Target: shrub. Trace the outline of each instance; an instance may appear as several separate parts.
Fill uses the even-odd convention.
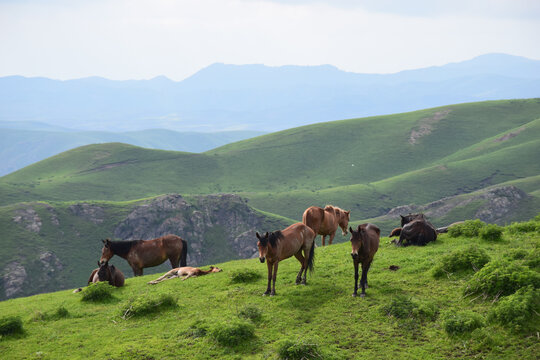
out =
[[[236,320],[229,323],[222,323],[218,324],[211,330],[210,334],[215,341],[224,346],[235,346],[250,340],[255,336],[255,332],[253,324],[249,322],[241,321]]]
[[[529,254],[529,253],[527,250],[523,249],[511,249],[507,251],[504,256],[506,258],[517,260],[525,259]]]
[[[244,268],[246,269],[242,269],[230,272],[230,277],[231,283],[246,283],[253,282],[261,278],[262,277],[260,273],[254,270],[249,268]]]
[[[522,287],[531,285],[535,288],[540,287],[540,274],[524,266],[504,260],[490,262],[479,271],[467,282],[467,286],[464,291],[465,295],[475,295],[475,294],[494,297],[508,295],[512,294]]]
[[[262,312],[258,307],[250,305],[247,305],[239,311],[238,316],[242,318],[248,319],[255,322],[261,320],[262,318]]]
[[[461,236],[470,237],[475,237],[479,236],[480,231],[486,224],[482,221],[477,219],[475,220],[467,220],[462,224],[454,225],[448,229],[448,233],[450,237],[457,237]]]
[[[301,341],[286,340],[281,342],[278,351],[279,359],[288,360],[301,360],[320,359],[324,358],[319,349],[319,347],[316,343],[300,340]]]
[[[112,291],[114,290],[114,287],[110,285],[106,282],[98,282],[90,284],[87,288],[83,290],[82,294],[81,301],[98,302],[107,301],[113,299]]]
[[[169,294],[161,294],[157,296],[151,296],[145,295],[134,299],[130,299],[121,309],[123,318],[126,319],[133,317],[146,315],[163,311],[172,308],[177,307],[177,299],[173,296]]]
[[[540,222],[531,220],[531,221],[517,223],[517,222],[513,223],[510,225],[506,226],[505,230],[509,233],[512,234],[535,232],[540,231]]]
[[[524,265],[525,265],[533,269],[535,269],[540,270],[540,248],[533,248],[527,255],[524,259]]]
[[[200,320],[198,320],[193,323],[192,323],[188,329],[185,334],[188,336],[196,338],[202,337],[206,336],[206,335],[208,331],[208,327],[206,323]]]
[[[540,328],[540,290],[529,286],[520,289],[515,293],[509,296],[502,298],[496,306],[491,309],[489,317],[492,320],[508,327],[515,332],[521,332],[530,331]]]
[[[481,228],[479,233],[480,237],[484,240],[491,241],[498,241],[502,239],[502,236],[503,228],[495,224],[489,224]]]
[[[473,245],[465,249],[456,251],[441,258],[440,262],[433,267],[432,271],[432,275],[437,278],[444,276],[446,274],[453,273],[457,271],[463,271],[472,270],[476,271],[481,268],[490,261],[490,257],[484,250],[479,248],[475,245]]]
[[[22,321],[19,317],[13,316],[4,317],[0,318],[0,336],[5,336],[10,335],[21,334],[24,332],[23,328]]]
[[[470,332],[476,329],[484,326],[484,321],[481,315],[478,314],[469,310],[464,310],[466,311],[454,312],[454,311],[445,313],[443,316],[443,327],[449,336],[454,336],[459,335]]]

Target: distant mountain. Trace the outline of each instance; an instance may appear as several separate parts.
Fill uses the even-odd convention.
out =
[[[359,74],[342,71],[330,65],[314,66],[292,66],[270,67],[262,65],[236,65],[214,64],[177,83],[162,76],[150,80],[114,81],[96,77],[65,81],[14,76],[0,78],[0,121],[38,121],[56,126],[89,130],[130,131],[151,128],[162,128],[185,131],[206,131],[243,130],[274,131],[322,121],[402,112],[457,103],[488,100],[540,97],[540,61],[502,54],[488,54],[467,61],[391,74]]]
[[[90,144],[112,142],[121,142],[152,149],[171,150],[199,153],[233,142],[261,135],[264,132],[248,131],[231,131],[211,133],[182,132],[160,129],[145,130],[119,133],[92,131],[77,131],[35,122],[0,122],[0,177],[31,164],[76,147]]]

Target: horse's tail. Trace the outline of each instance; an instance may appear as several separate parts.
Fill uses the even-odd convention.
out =
[[[312,244],[311,248],[309,252],[308,259],[308,263],[307,265],[310,272],[310,273],[313,272],[314,268],[314,258],[315,252],[314,254],[315,246],[315,241],[313,241]]]
[[[185,267],[186,265],[188,249],[187,243],[186,241],[182,239],[182,251],[181,255],[180,264],[181,267]]]

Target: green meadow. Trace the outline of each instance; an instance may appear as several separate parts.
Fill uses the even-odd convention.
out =
[[[3,358],[16,359],[194,359],[357,359],[362,358],[375,359],[536,359],[539,353],[540,307],[538,253],[540,246],[540,223],[536,220],[493,230],[500,236],[485,239],[482,230],[471,225],[453,234],[441,234],[437,241],[424,247],[396,247],[384,236],[368,276],[369,287],[365,298],[353,298],[353,269],[348,242],[315,250],[315,271],[309,275],[307,287],[293,285],[300,264],[293,257],[280,263],[274,298],[261,296],[266,287],[266,264],[260,264],[258,259],[239,260],[217,264],[224,272],[186,280],[174,279],[153,286],[146,284],[157,275],[127,279],[124,288],[100,289],[111,298],[96,294],[97,301],[81,301],[95,293],[95,288],[86,288],[78,294],[68,290],[0,302],[0,351]],[[492,283],[485,270],[497,270],[501,279],[508,274],[508,281]],[[508,304],[515,304],[519,312],[508,319]],[[14,317],[14,330],[6,333],[6,322]],[[483,286],[479,292],[471,294],[472,289],[479,284]],[[389,269],[391,264],[400,267],[395,272]],[[475,262],[478,253],[485,260]]]

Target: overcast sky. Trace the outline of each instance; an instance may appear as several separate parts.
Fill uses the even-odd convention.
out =
[[[112,79],[145,79],[163,75],[178,81],[213,63],[283,65],[309,65],[332,64],[343,70],[364,73],[387,73],[465,60],[482,54],[498,52],[540,59],[540,0],[328,0],[21,0],[0,0],[0,76],[14,75],[39,76],[61,79],[100,76]]]

